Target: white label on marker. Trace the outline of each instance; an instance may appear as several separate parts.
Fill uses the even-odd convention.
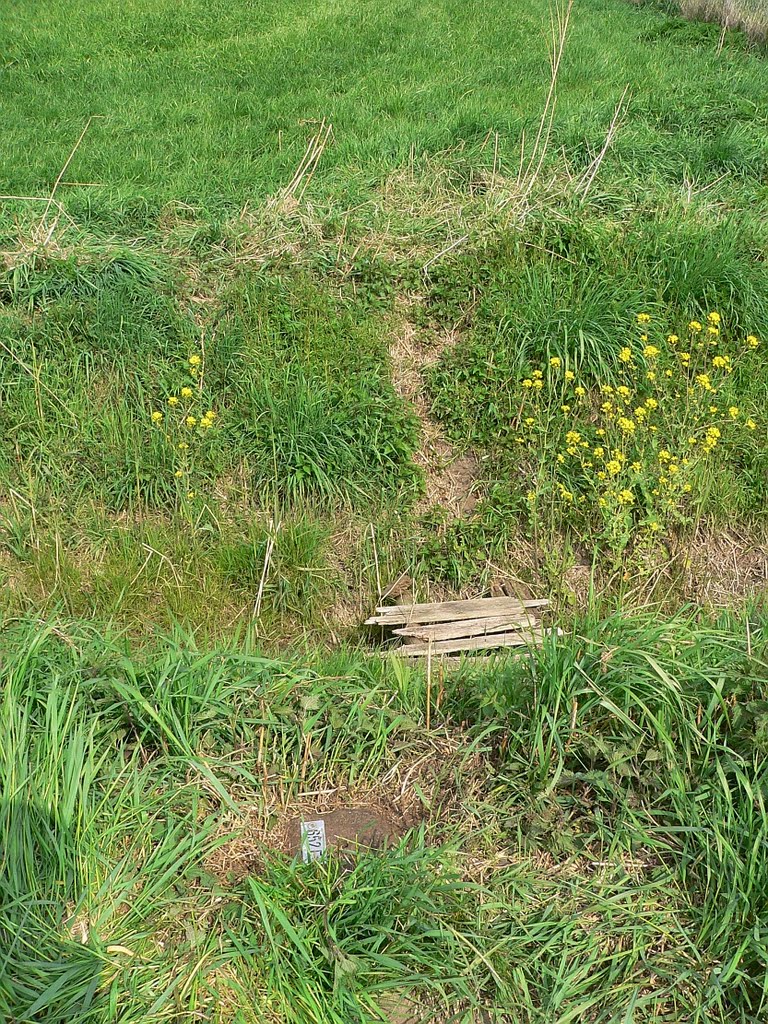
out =
[[[301,846],[304,863],[318,859],[325,853],[327,846],[325,824],[324,820],[301,821]]]

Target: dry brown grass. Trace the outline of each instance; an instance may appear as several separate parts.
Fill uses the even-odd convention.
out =
[[[718,23],[723,26],[723,30],[736,29],[743,31],[751,41],[758,43],[768,42],[768,0],[680,0],[680,10],[684,17],[691,19]]]

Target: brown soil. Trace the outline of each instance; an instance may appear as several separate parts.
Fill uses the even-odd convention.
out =
[[[404,834],[405,829],[402,820],[384,808],[352,806],[317,815],[324,823],[328,850],[337,852],[345,858],[358,852],[383,850],[392,845]],[[301,823],[311,819],[306,813],[288,822],[286,833],[287,852],[293,857],[302,853],[301,840]]]
[[[435,842],[441,829],[454,838],[461,831],[473,832],[480,824],[466,811],[464,800],[483,789],[487,778],[484,759],[478,754],[466,757],[466,742],[459,731],[454,735],[416,736],[394,765],[369,784],[352,789],[328,784],[291,795],[281,793],[280,780],[270,781],[263,792],[241,797],[241,810],[236,814],[223,814],[219,831],[225,839],[206,862],[206,869],[224,884],[240,881],[249,875],[260,873],[270,856],[298,856],[300,821],[324,819],[329,846],[338,852],[384,848],[424,821],[434,827]]]
[[[436,363],[443,351],[458,342],[458,335],[453,331],[431,336],[432,344],[427,345],[410,322],[405,317],[390,347],[393,385],[400,396],[411,404],[418,417],[421,428],[421,444],[413,460],[425,471],[426,493],[421,502],[420,512],[437,504],[459,517],[470,513],[477,503],[478,460],[473,453],[459,453],[447,439],[432,416],[425,392],[422,373],[425,368]]]

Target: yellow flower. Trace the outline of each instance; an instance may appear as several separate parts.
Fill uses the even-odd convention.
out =
[[[720,369],[723,369],[727,367],[729,362],[728,358],[718,355],[713,358],[712,363],[713,367]]]
[[[748,429],[752,430],[756,429],[756,424],[754,420],[750,418],[746,420],[745,425]]]
[[[674,334],[670,334],[667,339],[669,344],[674,346],[679,340],[678,336]]]
[[[598,479],[602,481],[606,479],[606,473],[603,471],[599,471],[596,475]]]
[[[601,392],[604,394],[613,394],[614,388],[609,384],[605,384],[601,386]]]
[[[735,406],[731,406],[728,410],[730,416],[735,419],[739,416],[739,409]]]
[[[631,504],[634,500],[634,496],[632,491],[628,489],[622,489],[618,494],[618,501],[622,504]]]
[[[197,419],[193,416],[188,416],[185,421],[186,425],[191,428],[197,424]]]
[[[557,458],[556,456],[557,462],[561,464],[565,462],[565,457],[560,453],[558,453]]]
[[[639,406],[634,409],[634,414],[638,421],[642,422],[647,414],[647,409],[643,406]]]
[[[660,351],[657,346],[651,345],[646,345],[643,351],[644,356],[649,359],[654,359],[659,355]]]
[[[684,492],[689,493],[691,492],[692,486],[690,483],[686,483],[682,488]]]
[[[696,383],[702,388],[707,391],[712,391],[712,387],[709,375],[705,373],[701,373],[696,375]]]
[[[605,435],[605,430],[602,428],[598,428],[596,431],[596,435],[599,437],[604,437]]]
[[[565,415],[566,414],[571,411],[569,410],[572,408],[568,405],[562,405],[561,408],[561,413],[562,411]]]
[[[598,446],[593,449],[593,453],[596,457],[601,458],[604,454],[604,449],[602,446]]]
[[[649,523],[649,529],[653,532],[658,532],[661,528],[659,523],[655,519]]]
[[[188,450],[189,446],[187,443],[182,441],[177,446],[179,450],[183,451]]]
[[[552,368],[556,369],[561,366],[561,360],[559,357],[555,356],[550,358],[549,363]]]
[[[201,357],[195,354],[189,357],[189,365],[192,367],[198,367],[201,363]]]
[[[684,365],[689,365],[691,356],[689,352],[682,352],[678,354],[681,361]]]
[[[527,417],[524,422],[525,422],[525,425],[530,426],[534,424],[536,420],[532,417]]]
[[[601,406],[601,410],[605,413],[609,413],[613,410],[613,406],[611,402],[604,402]]]
[[[579,432],[572,430],[567,432],[566,437],[566,443],[570,445],[578,444],[581,440],[581,436]]]
[[[660,462],[665,463],[663,462],[668,462],[672,459],[671,453],[667,450],[661,450],[658,454],[658,458]]]
[[[573,381],[575,377],[574,371],[566,370],[564,376],[566,381]]]
[[[542,378],[535,378],[532,382],[532,387],[537,390],[540,390],[544,387]]]
[[[655,410],[658,406],[658,401],[653,398],[648,398],[645,403],[646,407],[651,410]]]
[[[630,363],[632,360],[632,353],[629,347],[625,346],[620,350],[619,355],[619,360],[624,363]]]
[[[618,420],[618,424],[623,433],[632,433],[636,430],[636,425],[634,421],[626,417],[620,417]]]
[[[758,338],[754,335],[748,335],[746,341],[747,346],[752,349],[756,349],[759,344]]]
[[[581,386],[577,386],[574,390],[575,395],[578,397],[583,397],[586,393],[585,388]]]
[[[646,374],[646,378],[651,381],[654,381],[656,378],[656,373],[653,371],[648,371]]]
[[[644,333],[640,335],[640,341],[644,343],[648,342],[648,335]]]
[[[697,333],[702,330],[702,324],[695,320],[689,321],[688,327],[691,332]]]
[[[635,461],[631,463],[630,468],[633,472],[639,472],[641,468],[641,463],[637,461]]]
[[[213,425],[212,421],[211,421],[205,417],[203,417],[200,422],[201,428],[206,430],[211,428]]]
[[[176,407],[179,403],[179,398],[176,396],[170,396],[168,399],[168,405],[172,407]]]
[[[686,439],[690,445],[694,445],[698,442],[695,436],[690,436]]]
[[[627,398],[632,394],[629,388],[623,385],[617,388],[617,393],[623,397]]]
[[[532,371],[532,377],[535,379],[540,379],[543,377],[543,373],[540,369],[536,369]]]
[[[530,490],[526,493],[526,498],[529,503],[533,503],[536,499],[536,495],[534,491]]]
[[[650,322],[651,318],[649,314],[645,313],[641,313],[637,314],[637,324],[646,324]]]
[[[181,389],[181,396],[184,398],[189,398],[193,396],[193,391],[190,387],[186,386]]]
[[[189,491],[187,495],[187,499],[192,501],[195,497],[195,492],[193,491]]]
[[[161,423],[163,419],[163,413],[159,411],[153,411],[151,414],[151,418],[152,422],[157,423]]]
[[[708,334],[715,337],[719,335],[720,332],[718,327],[714,326],[710,326],[707,330]]]
[[[708,408],[709,413],[713,415],[717,413],[718,411],[718,406],[714,405],[710,405]]]
[[[665,371],[665,377],[670,378],[673,376],[673,372],[671,369],[667,368]]]
[[[177,469],[174,474],[176,478],[181,478],[184,476],[184,472],[180,469]]]
[[[708,323],[715,326],[719,325],[721,321],[721,317],[719,313],[715,311],[708,312],[707,319]]]
[[[211,420],[212,421],[216,419],[217,418],[217,414],[214,410],[209,410],[205,413],[205,417]]]
[[[621,470],[621,463],[617,460],[610,460],[606,465],[606,469],[612,476],[618,474]]]
[[[673,463],[668,466],[668,471],[671,475],[675,474],[679,471],[679,467],[675,464]]]
[[[528,389],[532,388],[532,380],[530,379],[524,379],[522,382],[522,387]]]

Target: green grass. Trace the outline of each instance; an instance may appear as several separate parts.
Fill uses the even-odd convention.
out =
[[[766,63],[734,35],[718,51],[718,30],[620,3],[580,5],[572,16],[546,158],[530,189],[517,181],[521,135],[530,156],[548,85],[548,10],[433,3],[403,13],[398,4],[304,7],[140,3],[128,9],[47,2],[43,18],[17,0],[6,16],[0,190],[6,195],[46,197],[89,118],[93,117],[50,206],[28,199],[4,200],[0,228],[7,269],[0,275],[0,463],[6,608],[55,607],[120,621],[135,631],[180,620],[223,633],[254,604],[269,521],[301,526],[308,514],[327,541],[293,562],[288,589],[317,591],[317,601],[275,596],[275,632],[316,627],[321,604],[360,586],[358,555],[377,520],[383,561],[395,574],[407,568],[425,591],[436,576],[458,586],[482,578],[489,535],[506,570],[527,579],[531,563],[506,565],[528,484],[504,446],[516,376],[555,350],[597,378],[610,371],[620,333],[641,308],[671,324],[719,308],[733,332],[767,332],[764,199]],[[471,446],[483,457],[485,505],[479,517],[449,526],[443,551],[411,512],[425,484],[413,458],[419,443],[416,417],[393,387],[389,350],[408,318],[428,348],[455,327],[461,339],[426,377],[433,411],[459,450]],[[719,488],[703,488],[691,527],[722,522],[733,510],[723,496],[735,487],[740,525],[751,531],[763,505],[763,462],[748,451]],[[216,411],[217,423],[182,456],[167,399],[185,385],[190,354],[205,360],[193,412]],[[311,181],[282,194],[322,118],[334,125]],[[602,144],[624,86],[630,90],[614,141],[586,195],[580,181]],[[765,408],[767,380],[761,371],[745,381],[739,406]],[[583,526],[576,542],[589,552],[600,542],[599,532]],[[558,548],[568,522],[553,521],[546,544]],[[151,411],[165,411],[163,429],[152,429]],[[239,558],[244,586],[229,590]],[[280,585],[268,578],[267,612]],[[531,583],[551,585],[537,570]]]
[[[446,677],[444,702],[431,735],[424,733],[425,681],[420,671],[341,654],[310,667],[267,659],[234,647],[198,652],[191,637],[179,635],[140,660],[82,625],[18,622],[5,628],[1,717],[0,1008],[18,1021],[206,1020],[369,1021],[405,997],[462,1021],[693,1021],[752,1022],[765,1010],[766,784],[765,622],[758,617],[707,624],[685,615],[661,625],[650,616],[579,621],[574,633],[549,644],[530,661],[502,661],[487,669],[468,664]],[[414,800],[424,822],[383,856],[363,856],[348,874],[332,859],[313,867],[261,853],[263,868],[237,881],[211,871],[216,855],[253,815],[266,825],[294,812],[300,793],[339,788],[352,800],[372,791],[395,810]]]
[[[756,1024],[768,1011],[767,628],[754,549],[765,533],[768,298],[765,205],[768,63],[745,35],[619,0],[585,0],[574,8],[539,173],[534,142],[548,91],[548,6],[464,2],[236,3],[9,0],[0,31],[0,194],[0,246],[0,1018],[22,1024],[182,1023],[368,1024],[414,1018],[469,1024]],[[715,309],[723,316],[721,350],[747,351],[716,399],[755,420],[690,471],[691,493],[650,528],[659,448],[708,426],[682,383],[642,456],[644,482],[620,517],[569,507],[560,488],[580,489],[579,469],[556,462],[572,425],[554,388],[527,445],[520,445],[523,381],[555,355],[586,387],[580,431],[597,441],[600,385],[623,381],[619,349],[631,339],[637,368],[671,368],[676,357],[641,355],[635,315],[648,312],[654,341]],[[423,597],[487,591],[502,578],[552,599],[563,633],[523,659],[468,660],[426,679],[421,668],[377,656],[360,625],[387,585],[407,573]],[[382,854],[306,866],[278,851],[289,818],[355,802],[381,805],[403,823],[403,839]],[[480,502],[465,516],[427,502],[420,418],[428,413],[453,449],[476,455]],[[310,139],[334,125],[316,167],[293,180]],[[729,546],[714,575],[695,566],[697,556]],[[591,176],[624,90],[612,143]],[[407,341],[428,366],[408,366]],[[728,612],[680,606],[690,597]]]

